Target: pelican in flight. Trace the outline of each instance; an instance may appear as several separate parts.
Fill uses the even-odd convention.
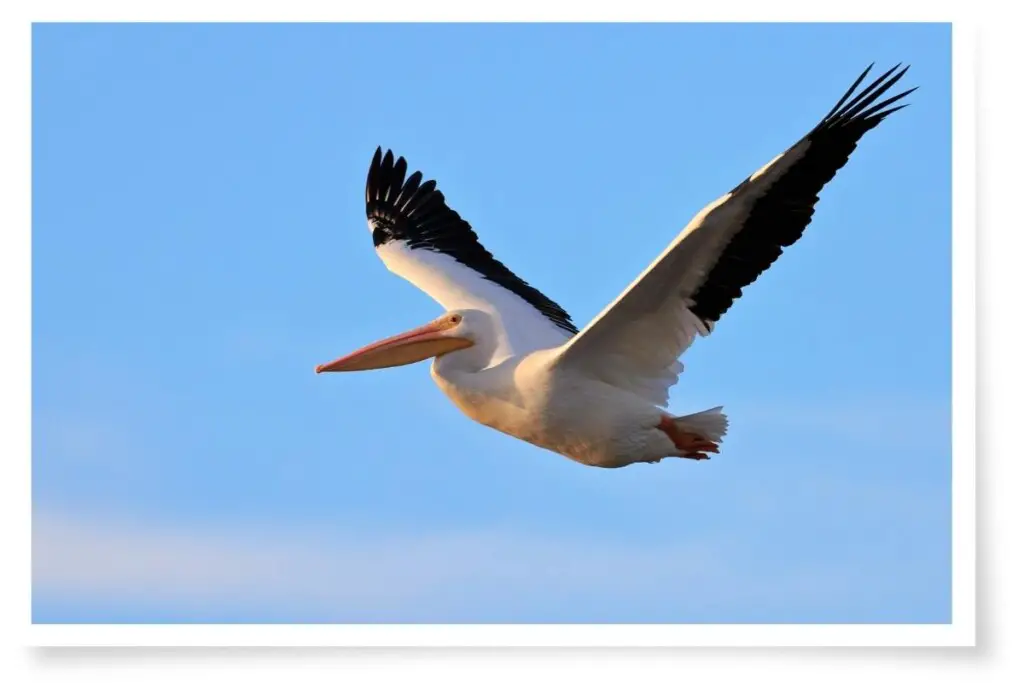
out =
[[[668,394],[684,367],[678,360],[698,336],[707,336],[736,299],[798,239],[810,222],[821,190],[847,162],[862,136],[904,105],[892,106],[916,88],[881,99],[908,69],[895,66],[855,94],[872,67],[866,69],[821,121],[804,137],[698,213],[659,257],[581,331],[563,308],[507,268],[480,243],[472,227],[449,205],[433,179],[425,181],[418,170],[407,177],[407,160],[376,148],[366,182],[366,214],[375,251],[389,270],[425,292],[445,309],[445,313],[427,324],[371,344],[316,368],[316,373],[362,371],[405,365],[432,358],[431,376],[445,394],[469,419],[587,466],[614,468],[672,458],[704,460],[718,451],[729,424],[721,406],[683,416],[667,412]]]

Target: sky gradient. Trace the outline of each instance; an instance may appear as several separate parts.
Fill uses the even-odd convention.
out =
[[[36,25],[33,34],[33,617],[35,622],[948,622],[950,618],[950,29],[943,25],[97,25]],[[697,212],[810,130],[869,63],[910,63],[911,105],[871,132],[824,191],[806,235],[739,299],[715,330],[688,350],[669,408],[679,414],[723,404],[732,424],[719,457],[606,470],[588,468],[470,422],[432,385],[426,364],[353,375],[316,376],[314,366],[370,341],[424,323],[441,312],[433,300],[388,272],[374,254],[362,206],[366,170],[376,146],[391,147],[438,185],[503,263],[568,309],[581,328],[649,264]]]

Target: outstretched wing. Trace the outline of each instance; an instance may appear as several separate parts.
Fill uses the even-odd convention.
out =
[[[516,275],[484,248],[471,226],[447,205],[445,198],[434,180],[423,181],[419,170],[406,178],[407,163],[403,156],[395,160],[391,149],[385,153],[378,147],[369,168],[366,186],[366,213],[376,252],[390,271],[412,283],[447,309],[472,308],[489,311],[504,327],[508,353],[521,353],[560,345],[578,331],[568,313],[556,303]]]
[[[807,135],[729,192],[702,209],[658,259],[609,306],[564,346],[554,363],[585,368],[588,373],[664,405],[683,367],[677,360],[698,335],[706,336],[747,286],[756,280],[781,254],[784,248],[796,243],[811,220],[821,190],[846,163],[862,137],[893,112],[907,105],[891,106],[915,89],[878,101],[907,71],[896,65],[856,95],[852,96],[872,67],[865,70],[833,108]]]

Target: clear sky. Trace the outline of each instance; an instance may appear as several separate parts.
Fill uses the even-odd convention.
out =
[[[33,40],[33,618],[41,622],[946,622],[950,621],[950,30],[942,25],[36,25]],[[470,422],[433,386],[427,363],[379,372],[316,376],[314,365],[440,314],[433,300],[387,271],[373,252],[362,203],[366,170],[376,146],[390,147],[432,178],[500,260],[569,310],[581,327],[656,257],[692,216],[808,131],[869,63],[910,63],[911,104],[870,133],[824,193],[806,235],[738,300],[711,337],[696,341],[669,407],[679,414],[723,404],[732,424],[720,455],[707,462],[673,461],[609,470],[586,467]]]

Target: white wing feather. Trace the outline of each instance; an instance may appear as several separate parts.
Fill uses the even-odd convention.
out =
[[[410,249],[404,242],[394,241],[379,246],[375,251],[389,270],[424,292],[447,310],[464,309],[476,309],[488,312],[499,322],[497,348],[491,362],[496,362],[513,355],[521,355],[540,349],[556,347],[562,344],[570,337],[570,333],[558,327],[530,304],[507,289],[485,278],[446,254],[426,249]]]
[[[667,405],[669,389],[676,383],[684,367],[677,360],[691,345],[696,337],[710,334],[714,326],[707,326],[691,310],[693,293],[702,284],[733,236],[741,229],[754,201],[805,152],[806,143],[800,143],[774,159],[751,177],[749,182],[711,203],[698,213],[662,254],[614,301],[561,349],[553,364],[581,369],[606,382],[632,392],[662,406]]]

